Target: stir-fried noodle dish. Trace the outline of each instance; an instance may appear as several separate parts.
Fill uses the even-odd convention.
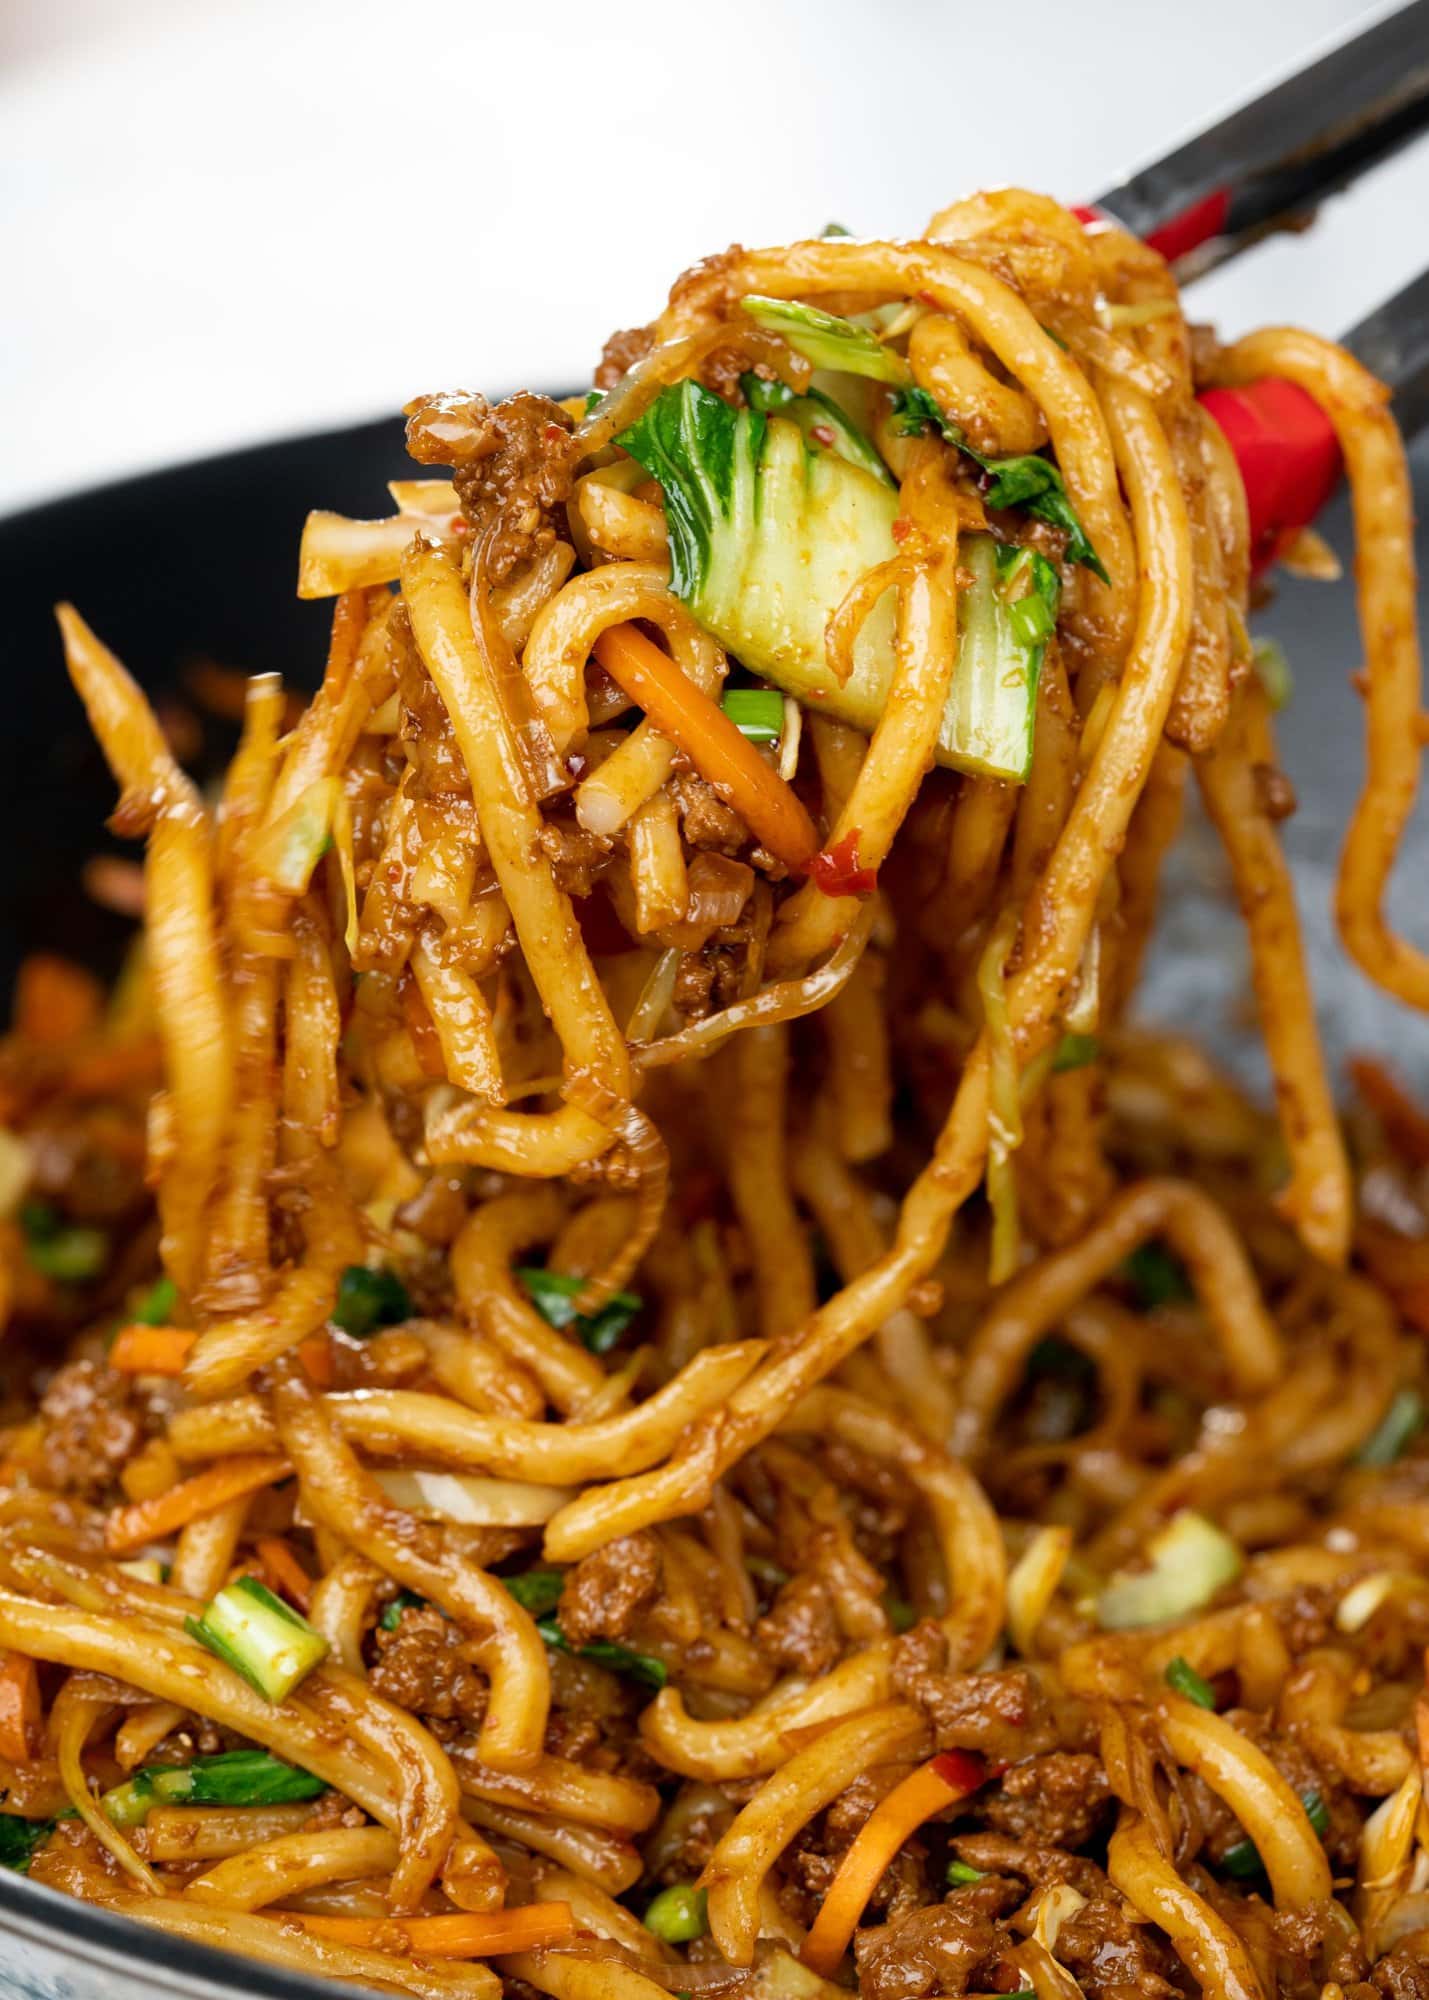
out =
[[[308,518],[299,594],[334,601],[325,674],[306,705],[267,672],[247,681],[228,774],[204,791],[129,674],[72,607],[59,608],[67,664],[146,859],[96,862],[91,886],[143,918],[116,987],[53,957],[27,960],[0,1062],[5,1428],[0,1444],[0,1861],[103,1910],[285,1967],[431,1999],[1006,1995],[1035,2000],[1424,2000],[1429,1994],[1429,1452],[1429,1116],[1381,1054],[1326,1073],[1278,825],[1296,803],[1273,746],[1285,665],[1247,631],[1271,555],[1324,571],[1323,543],[1253,546],[1240,472],[1200,393],[1281,377],[1324,406],[1354,499],[1366,769],[1335,891],[1344,950],[1406,1007],[1429,1008],[1429,956],[1392,930],[1383,905],[1423,746],[1406,459],[1381,386],[1333,343],[1278,327],[1225,346],[1186,318],[1167,264],[1120,229],[1013,190],[949,207],[913,242],[825,238],[716,256],[681,276],[654,325],[613,337],[588,397],[423,395],[390,519]],[[1219,836],[1247,933],[1275,1107],[1252,1103],[1195,1048],[1130,1022],[1162,866],[1191,786]]]

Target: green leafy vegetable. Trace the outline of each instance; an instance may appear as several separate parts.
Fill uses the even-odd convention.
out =
[[[555,1650],[574,1653],[579,1657],[642,1682],[657,1692],[666,1685],[668,1674],[663,1662],[652,1656],[639,1653],[616,1642],[596,1641],[573,1649],[554,1617],[537,1619],[537,1628],[545,1643]]]
[[[28,1262],[46,1277],[65,1283],[85,1282],[99,1275],[109,1259],[109,1240],[103,1232],[95,1228],[64,1223],[55,1210],[45,1203],[30,1202],[19,1211]]]
[[[896,399],[892,422],[903,435],[915,434],[930,424],[988,475],[983,494],[989,506],[1000,509],[1021,508],[1065,532],[1067,560],[1091,569],[1104,583],[1111,580],[1071,503],[1061,471],[1051,460],[1034,453],[999,458],[982,454],[969,444],[961,429],[949,422],[934,398],[920,387],[902,389]]]
[[[1234,1844],[1222,1857],[1220,1865],[1225,1872],[1238,1879],[1250,1878],[1264,1872],[1264,1864],[1256,1844],[1248,1838]],[[1301,1802],[1312,1827],[1317,1835],[1322,1838],[1329,1827],[1329,1812],[1321,1794],[1315,1789],[1301,1795]]]
[[[586,1279],[535,1267],[522,1267],[516,1273],[543,1318],[556,1329],[574,1328],[586,1349],[603,1356],[615,1346],[644,1302],[640,1297],[627,1291],[617,1292],[597,1314],[588,1317],[574,1312],[573,1301],[585,1287]]]
[[[864,621],[848,682],[840,684],[827,664],[827,623],[856,583],[895,555],[896,492],[834,451],[809,452],[795,422],[754,409],[737,410],[689,379],[667,389],[616,442],[661,484],[670,531],[672,586],[698,619],[753,673],[824,712],[871,734],[881,717],[895,664],[893,593],[887,592]],[[1002,548],[988,535],[960,543],[959,559],[974,572],[974,586],[959,597],[960,653],[935,754],[943,765],[1020,781],[1029,764],[1041,654],[1056,611],[1057,573],[1036,552]]]
[[[254,1806],[300,1802],[318,1798],[327,1788],[324,1781],[261,1750],[237,1750],[199,1758],[184,1766],[147,1766],[103,1795],[100,1802],[107,1816],[122,1829],[142,1825],[150,1809],[157,1805],[209,1805]]]
[[[1356,1454],[1355,1463],[1368,1467],[1384,1467],[1394,1463],[1424,1427],[1427,1413],[1423,1399],[1417,1390],[1405,1387],[1396,1394],[1378,1425]]]
[[[1167,1304],[1190,1302],[1195,1295],[1183,1264],[1164,1246],[1154,1240],[1140,1246],[1128,1256],[1122,1267],[1122,1273],[1131,1285],[1141,1308],[1150,1309]]]
[[[1047,637],[1054,629],[1061,584],[1053,566],[1037,552],[996,542],[990,535],[973,535],[960,545],[958,556],[974,580],[959,599],[959,652],[939,739],[957,743],[961,767],[1019,781],[1026,778],[1032,760],[1037,690]]]
[[[1063,1034],[1056,1047],[1051,1066],[1053,1074],[1074,1070],[1095,1063],[1100,1057],[1100,1043],[1095,1035],[1068,1032]]]
[[[750,294],[741,300],[742,309],[761,327],[784,338],[793,349],[819,368],[841,371],[892,384],[907,384],[910,380],[910,367],[903,357],[879,341],[873,331],[813,306]]]
[[[1140,1572],[1120,1572],[1112,1578],[1097,1600],[1097,1620],[1105,1630],[1122,1630],[1167,1622],[1185,1616],[1204,1605],[1225,1585],[1239,1575],[1244,1563],[1240,1548],[1214,1524],[1195,1511],[1183,1508],[1146,1544],[1150,1567]]]
[[[1216,1708],[1216,1698],[1212,1686],[1179,1654],[1165,1669],[1164,1678],[1173,1691],[1205,1709],[1214,1712]]]
[[[256,1579],[245,1574],[226,1586],[207,1604],[200,1618],[185,1618],[185,1631],[238,1672],[270,1702],[280,1702],[329,1653],[328,1641],[303,1618]]]
[[[872,443],[834,398],[813,385],[801,396],[779,380],[768,382],[748,372],[739,379],[750,408],[763,415],[782,415],[797,423],[810,449],[832,450],[851,463],[872,474],[891,489],[896,486],[893,476]]]
[[[49,1836],[54,1824],[54,1820],[27,1820],[11,1814],[0,1814],[0,1866],[21,1874],[27,1871],[34,1854]]]
[[[889,1591],[884,1593],[882,1604],[891,1626],[896,1633],[907,1632],[918,1620],[917,1608],[910,1602]]]
[[[391,1599],[384,1608],[378,1621],[382,1631],[393,1632],[399,1628],[403,1614],[408,1609],[426,1608],[427,1600],[416,1593],[403,1590]]]
[[[985,1871],[981,1871],[960,1860],[953,1859],[948,1862],[946,1872],[946,1881],[951,1886],[969,1886],[985,1878]]]
[[[331,1318],[337,1326],[354,1338],[365,1339],[382,1327],[402,1323],[412,1316],[412,1306],[406,1288],[393,1273],[385,1269],[374,1270],[362,1265],[351,1265],[344,1270],[339,1281],[337,1300]]]
[[[707,1909],[707,1892],[690,1884],[672,1884],[659,1892],[647,1907],[643,1920],[646,1928],[655,1936],[667,1944],[685,1944],[704,1936],[708,1930]]]
[[[565,1578],[563,1571],[548,1569],[533,1569],[526,1572],[500,1579],[506,1589],[519,1604],[535,1618],[547,1617],[554,1612],[562,1594]]]
[[[784,698],[777,690],[738,688],[725,692],[720,704],[724,712],[746,738],[757,743],[772,743],[778,741],[783,732],[784,722],[783,710]]]
[[[178,1295],[177,1287],[171,1277],[160,1277],[130,1313],[131,1320],[144,1324],[161,1325],[168,1323],[177,1305]]]
[[[1287,706],[1293,693],[1293,676],[1286,653],[1278,641],[1268,636],[1255,639],[1252,650],[1252,662],[1273,711],[1280,711]]]

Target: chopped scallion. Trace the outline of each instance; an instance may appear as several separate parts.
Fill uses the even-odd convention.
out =
[[[969,1886],[984,1879],[986,1871],[981,1871],[960,1860],[954,1859],[947,1863],[946,1879],[949,1886]]]
[[[1213,1687],[1179,1654],[1165,1669],[1164,1678],[1173,1691],[1206,1710],[1214,1711],[1217,1705]]]
[[[108,1260],[110,1242],[103,1232],[91,1227],[64,1223],[53,1208],[42,1202],[26,1203],[19,1213],[27,1256],[31,1266],[48,1278],[65,1283],[85,1282],[100,1274]]]
[[[385,1605],[378,1622],[382,1630],[393,1633],[400,1626],[403,1614],[408,1609],[425,1608],[427,1600],[410,1591],[401,1591]]]
[[[185,1630],[237,1672],[270,1702],[280,1702],[329,1653],[328,1641],[303,1618],[256,1579],[245,1574],[226,1586],[208,1603],[199,1619],[186,1618]]]
[[[537,1620],[537,1628],[546,1644],[555,1650],[569,1653],[640,1681],[657,1692],[666,1686],[668,1674],[664,1663],[652,1656],[639,1653],[616,1642],[596,1641],[574,1649],[553,1616]]]
[[[533,1569],[526,1572],[501,1579],[506,1589],[519,1604],[536,1619],[547,1617],[554,1612],[562,1594],[565,1580],[564,1572],[547,1569]]]
[[[910,1602],[890,1591],[885,1593],[882,1601],[884,1610],[894,1631],[900,1633],[908,1631],[918,1620],[917,1608]]]
[[[150,1325],[163,1325],[169,1322],[177,1304],[178,1298],[177,1286],[171,1278],[164,1276],[158,1279],[129,1314],[132,1321]]]
[[[19,1873],[26,1872],[35,1853],[48,1837],[53,1828],[54,1820],[30,1820],[8,1813],[0,1814],[0,1867]]]
[[[1293,693],[1293,676],[1286,653],[1278,641],[1268,637],[1261,637],[1254,641],[1252,651],[1253,666],[1272,709],[1278,712],[1287,706]]]
[[[1355,1462],[1363,1467],[1384,1467],[1394,1463],[1423,1428],[1426,1421],[1425,1403],[1417,1390],[1405,1387],[1396,1394],[1379,1423],[1356,1455]]]
[[[412,1316],[412,1306],[406,1288],[391,1271],[352,1264],[344,1270],[339,1281],[337,1300],[331,1318],[337,1326],[354,1338],[365,1339],[382,1327],[403,1323]]]
[[[1220,1865],[1225,1872],[1238,1879],[1246,1879],[1264,1872],[1264,1863],[1255,1843],[1248,1838],[1234,1844],[1222,1857]],[[1329,1812],[1321,1794],[1315,1789],[1302,1794],[1301,1803],[1315,1833],[1322,1839],[1329,1827]]]
[[[644,1302],[636,1295],[627,1291],[617,1292],[596,1315],[587,1316],[576,1313],[572,1303],[588,1283],[584,1278],[535,1267],[522,1267],[516,1273],[540,1315],[556,1329],[574,1327],[584,1346],[591,1352],[602,1356],[614,1347]]]
[[[1084,1067],[1098,1060],[1100,1053],[1100,1040],[1094,1035],[1069,1032],[1063,1034],[1056,1046],[1052,1062],[1052,1073],[1061,1073]]]
[[[743,736],[756,743],[772,743],[778,741],[783,729],[783,694],[771,689],[739,688],[726,691],[721,701],[721,708]]]
[[[1140,1306],[1149,1309],[1172,1303],[1188,1302],[1194,1298],[1194,1292],[1183,1266],[1177,1258],[1159,1242],[1150,1241],[1141,1245],[1127,1257],[1122,1267],[1122,1273],[1132,1286]]]

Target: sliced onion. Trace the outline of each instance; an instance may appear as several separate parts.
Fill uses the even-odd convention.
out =
[[[576,1494],[573,1490],[520,1481],[423,1469],[380,1469],[373,1475],[392,1502],[414,1513],[463,1525],[496,1527],[541,1526]]]

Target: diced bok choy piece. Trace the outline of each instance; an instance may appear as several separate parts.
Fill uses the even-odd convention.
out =
[[[850,373],[891,384],[906,385],[913,379],[907,359],[879,340],[874,331],[814,306],[750,294],[741,300],[741,309],[763,329],[781,336],[794,350],[818,368]]]
[[[1213,1523],[1192,1509],[1181,1509],[1145,1546],[1150,1567],[1140,1572],[1122,1572],[1113,1577],[1096,1601],[1097,1620],[1104,1629],[1119,1630],[1163,1623],[1185,1617],[1205,1605],[1241,1572],[1244,1560],[1237,1544]]]
[[[673,588],[697,618],[747,669],[821,712],[871,734],[881,716],[895,665],[893,592],[887,592],[865,621],[854,651],[854,671],[842,687],[827,665],[826,624],[858,580],[894,555],[895,490],[833,450],[810,451],[796,423],[752,409],[738,410],[688,379],[669,388],[617,441],[662,487],[670,533]],[[973,587],[959,596],[960,650],[935,755],[940,764],[1020,782],[1030,766],[1039,672],[1059,601],[1057,572],[1038,554],[974,535],[959,543],[959,563],[973,573]]]

